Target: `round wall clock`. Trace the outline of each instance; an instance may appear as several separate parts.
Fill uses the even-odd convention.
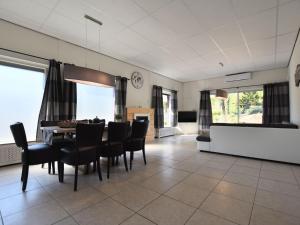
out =
[[[138,89],[142,88],[144,80],[142,74],[139,72],[133,72],[131,76],[131,82],[134,88]]]

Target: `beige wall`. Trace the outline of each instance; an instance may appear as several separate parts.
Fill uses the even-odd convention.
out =
[[[252,73],[252,80],[242,81],[238,82],[224,83],[224,77],[209,79],[184,83],[183,88],[183,104],[182,106],[183,110],[194,110],[198,111],[200,98],[200,94],[199,91],[204,90],[211,90],[223,88],[237,87],[242,86],[255,85],[259,85],[267,83],[288,81],[288,68],[281,68],[283,69],[278,69],[256,72]],[[180,123],[180,129],[181,133],[189,134],[190,133],[197,133],[198,130],[197,123]]]
[[[295,84],[295,79],[294,79],[296,68],[297,65],[300,64],[300,38],[298,37],[290,63],[288,70],[289,75],[290,87],[290,102],[291,118],[291,122],[300,125],[300,87],[296,87]]]
[[[13,50],[46,58],[52,58],[67,63],[69,63],[94,69],[99,69],[100,64],[100,70],[115,75],[125,76],[129,78],[133,71],[137,71],[141,72],[144,78],[144,86],[140,90],[133,88],[129,80],[128,86],[127,101],[127,107],[151,107],[151,93],[153,84],[159,85],[169,89],[173,89],[178,91],[179,110],[182,105],[182,91],[183,85],[182,83],[163,76],[135,66],[92,51],[87,50],[83,48],[31,30],[18,26],[2,20],[0,20],[0,28],[1,32],[0,39],[0,48],[3,48]]]

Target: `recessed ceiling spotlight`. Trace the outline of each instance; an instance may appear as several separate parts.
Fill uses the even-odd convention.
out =
[[[221,62],[219,62],[219,65],[222,67],[224,67],[224,64]]]

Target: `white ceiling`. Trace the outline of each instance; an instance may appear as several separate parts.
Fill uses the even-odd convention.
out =
[[[300,24],[300,0],[0,0],[0,18],[93,50],[164,75],[180,81],[190,81],[247,71],[253,71],[283,67],[287,66]],[[85,13],[103,22],[103,26],[100,29],[100,46],[99,43],[99,29],[97,25],[84,19]],[[224,67],[219,66],[219,62],[223,63]]]

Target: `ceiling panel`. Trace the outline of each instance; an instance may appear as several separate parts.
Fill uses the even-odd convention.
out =
[[[215,52],[219,50],[216,45],[213,41],[208,34],[203,33],[203,34],[195,36],[192,37],[186,40],[186,41],[188,44],[189,45],[199,53],[197,54],[204,55],[210,53]]]
[[[250,42],[262,39],[273,37],[276,35],[276,9],[271,9],[261,13],[254,15],[256,16],[251,16],[239,21],[242,30],[245,36],[246,40]]]
[[[203,27],[203,28],[210,29],[218,27],[228,23],[231,23],[235,21],[235,16],[233,8],[230,0],[184,0],[184,1]]]
[[[178,80],[185,81],[220,76],[230,73],[280,67],[287,65],[300,24],[300,0],[244,0],[0,0],[0,18],[87,48],[136,65]],[[103,22],[102,27],[84,19],[85,13]],[[224,67],[219,66],[219,62],[224,63]]]
[[[278,26],[278,34],[283,34],[291,32],[296,31],[299,29],[300,23],[300,1],[298,0],[279,6]]]
[[[277,0],[236,0],[232,0],[234,6],[236,10],[238,18],[241,18],[256,14],[257,13],[267,9],[273,8],[277,6]]]
[[[211,36],[222,49],[236,47],[234,46],[239,46],[244,44],[244,42],[239,28],[237,24],[235,23],[234,23],[212,30],[209,32]]]
[[[153,14],[153,18],[154,17],[160,22],[168,27],[178,34],[180,34],[180,37],[188,37],[197,34],[199,34],[202,30],[199,23],[197,21],[194,16],[192,16],[190,12],[182,1],[178,0],[176,0],[169,4],[168,7],[164,7]]]

